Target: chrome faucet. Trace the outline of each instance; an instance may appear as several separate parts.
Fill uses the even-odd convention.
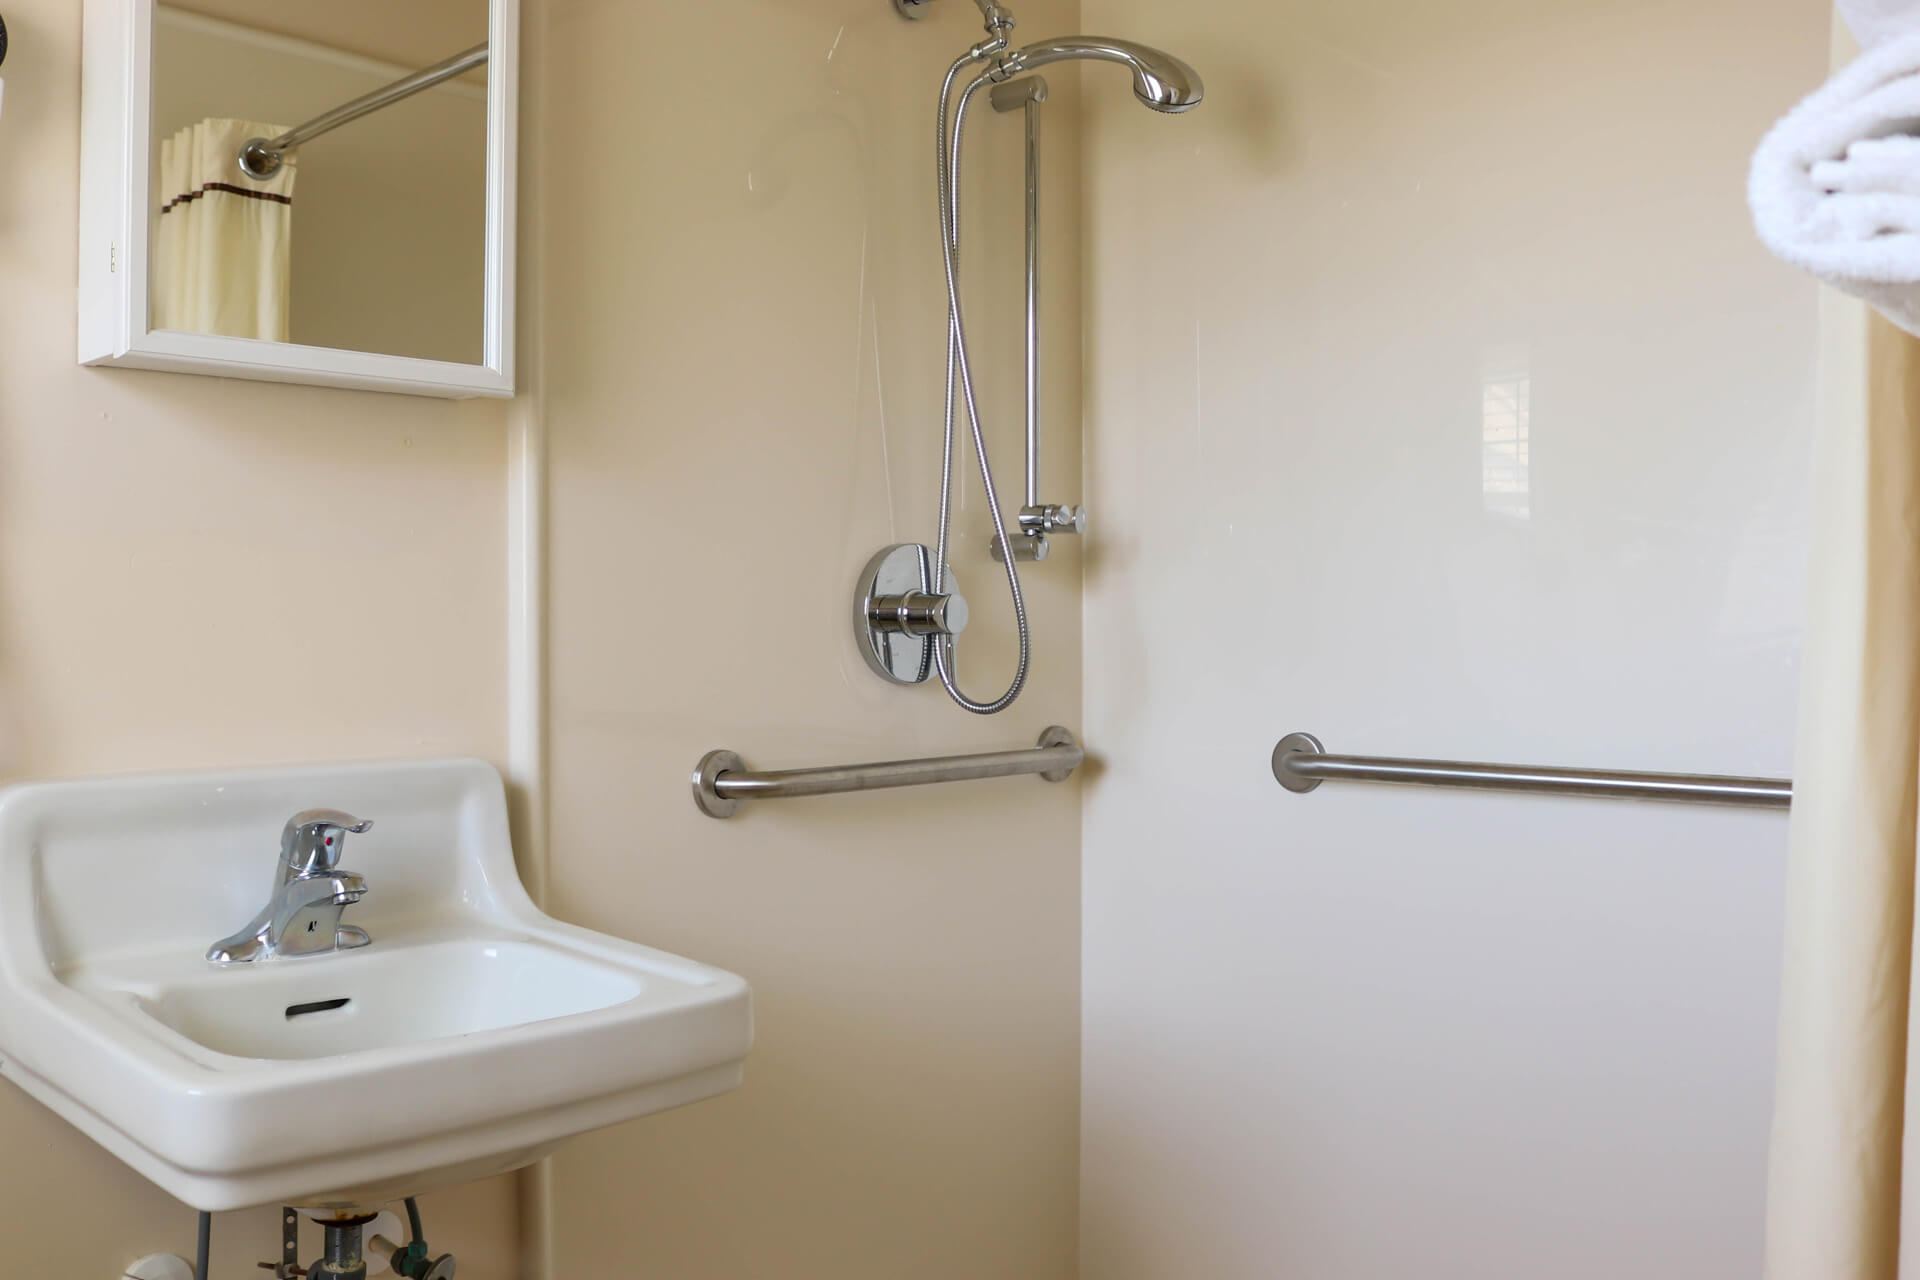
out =
[[[360,900],[369,891],[363,876],[338,868],[346,833],[366,833],[373,824],[336,810],[318,809],[299,812],[284,826],[273,894],[266,905],[241,931],[212,945],[206,958],[217,965],[244,963],[275,957],[307,955],[366,946],[372,940],[363,929],[339,923],[344,909]]]

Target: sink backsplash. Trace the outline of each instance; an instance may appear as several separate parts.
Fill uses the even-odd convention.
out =
[[[19,946],[21,927],[37,938],[53,968],[64,969],[78,953],[93,956],[204,948],[244,923],[261,905],[274,881],[282,826],[295,812],[312,807],[339,807],[374,820],[372,831],[349,838],[342,866],[365,876],[370,890],[346,917],[380,939],[382,924],[456,917],[480,910],[500,892],[481,853],[510,847],[503,786],[493,766],[481,760],[441,760],[18,784],[0,792],[0,852],[0,946]]]

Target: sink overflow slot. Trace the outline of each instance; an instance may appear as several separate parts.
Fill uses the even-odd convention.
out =
[[[342,998],[289,1005],[285,1010],[285,1016],[289,1021],[302,1016],[338,1010],[350,1004],[350,998]]]

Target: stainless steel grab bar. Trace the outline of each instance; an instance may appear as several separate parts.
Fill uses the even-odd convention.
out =
[[[956,781],[1036,774],[1049,782],[1064,782],[1084,761],[1086,755],[1069,729],[1052,725],[1042,733],[1035,748],[988,753],[773,772],[750,772],[738,754],[726,750],[710,751],[696,764],[692,777],[693,800],[703,813],[720,820],[736,816],[746,799],[771,799],[834,794]]]
[[[1641,799],[1785,809],[1792,803],[1792,781],[1783,779],[1621,771],[1399,758],[1331,755],[1313,735],[1295,732],[1282,739],[1273,751],[1272,768],[1276,780],[1289,791],[1306,794],[1325,781],[1363,781],[1608,798]]]

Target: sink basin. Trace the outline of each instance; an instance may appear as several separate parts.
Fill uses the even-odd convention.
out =
[[[546,917],[528,900],[514,867],[501,780],[486,762],[453,760],[25,784],[0,791],[0,1072],[187,1205],[213,1211],[270,1203],[339,1210],[367,1206],[527,1165],[573,1135],[721,1093],[738,1085],[753,1032],[748,987],[736,975]],[[296,810],[341,807],[376,821],[346,849],[346,866],[364,876],[370,891],[345,917],[373,937],[367,948],[220,967],[205,961],[206,948],[253,916],[273,883],[280,827]]]
[[[172,981],[154,982],[150,974],[114,973],[110,965],[87,975],[80,984],[104,995],[130,994],[144,1013],[207,1051],[234,1057],[271,1060],[304,1060],[484,1032],[605,1009],[639,999],[647,989],[636,976],[611,966],[527,942],[466,940],[429,943],[375,953],[345,952],[323,970],[310,964],[261,965],[257,973],[182,974]]]

